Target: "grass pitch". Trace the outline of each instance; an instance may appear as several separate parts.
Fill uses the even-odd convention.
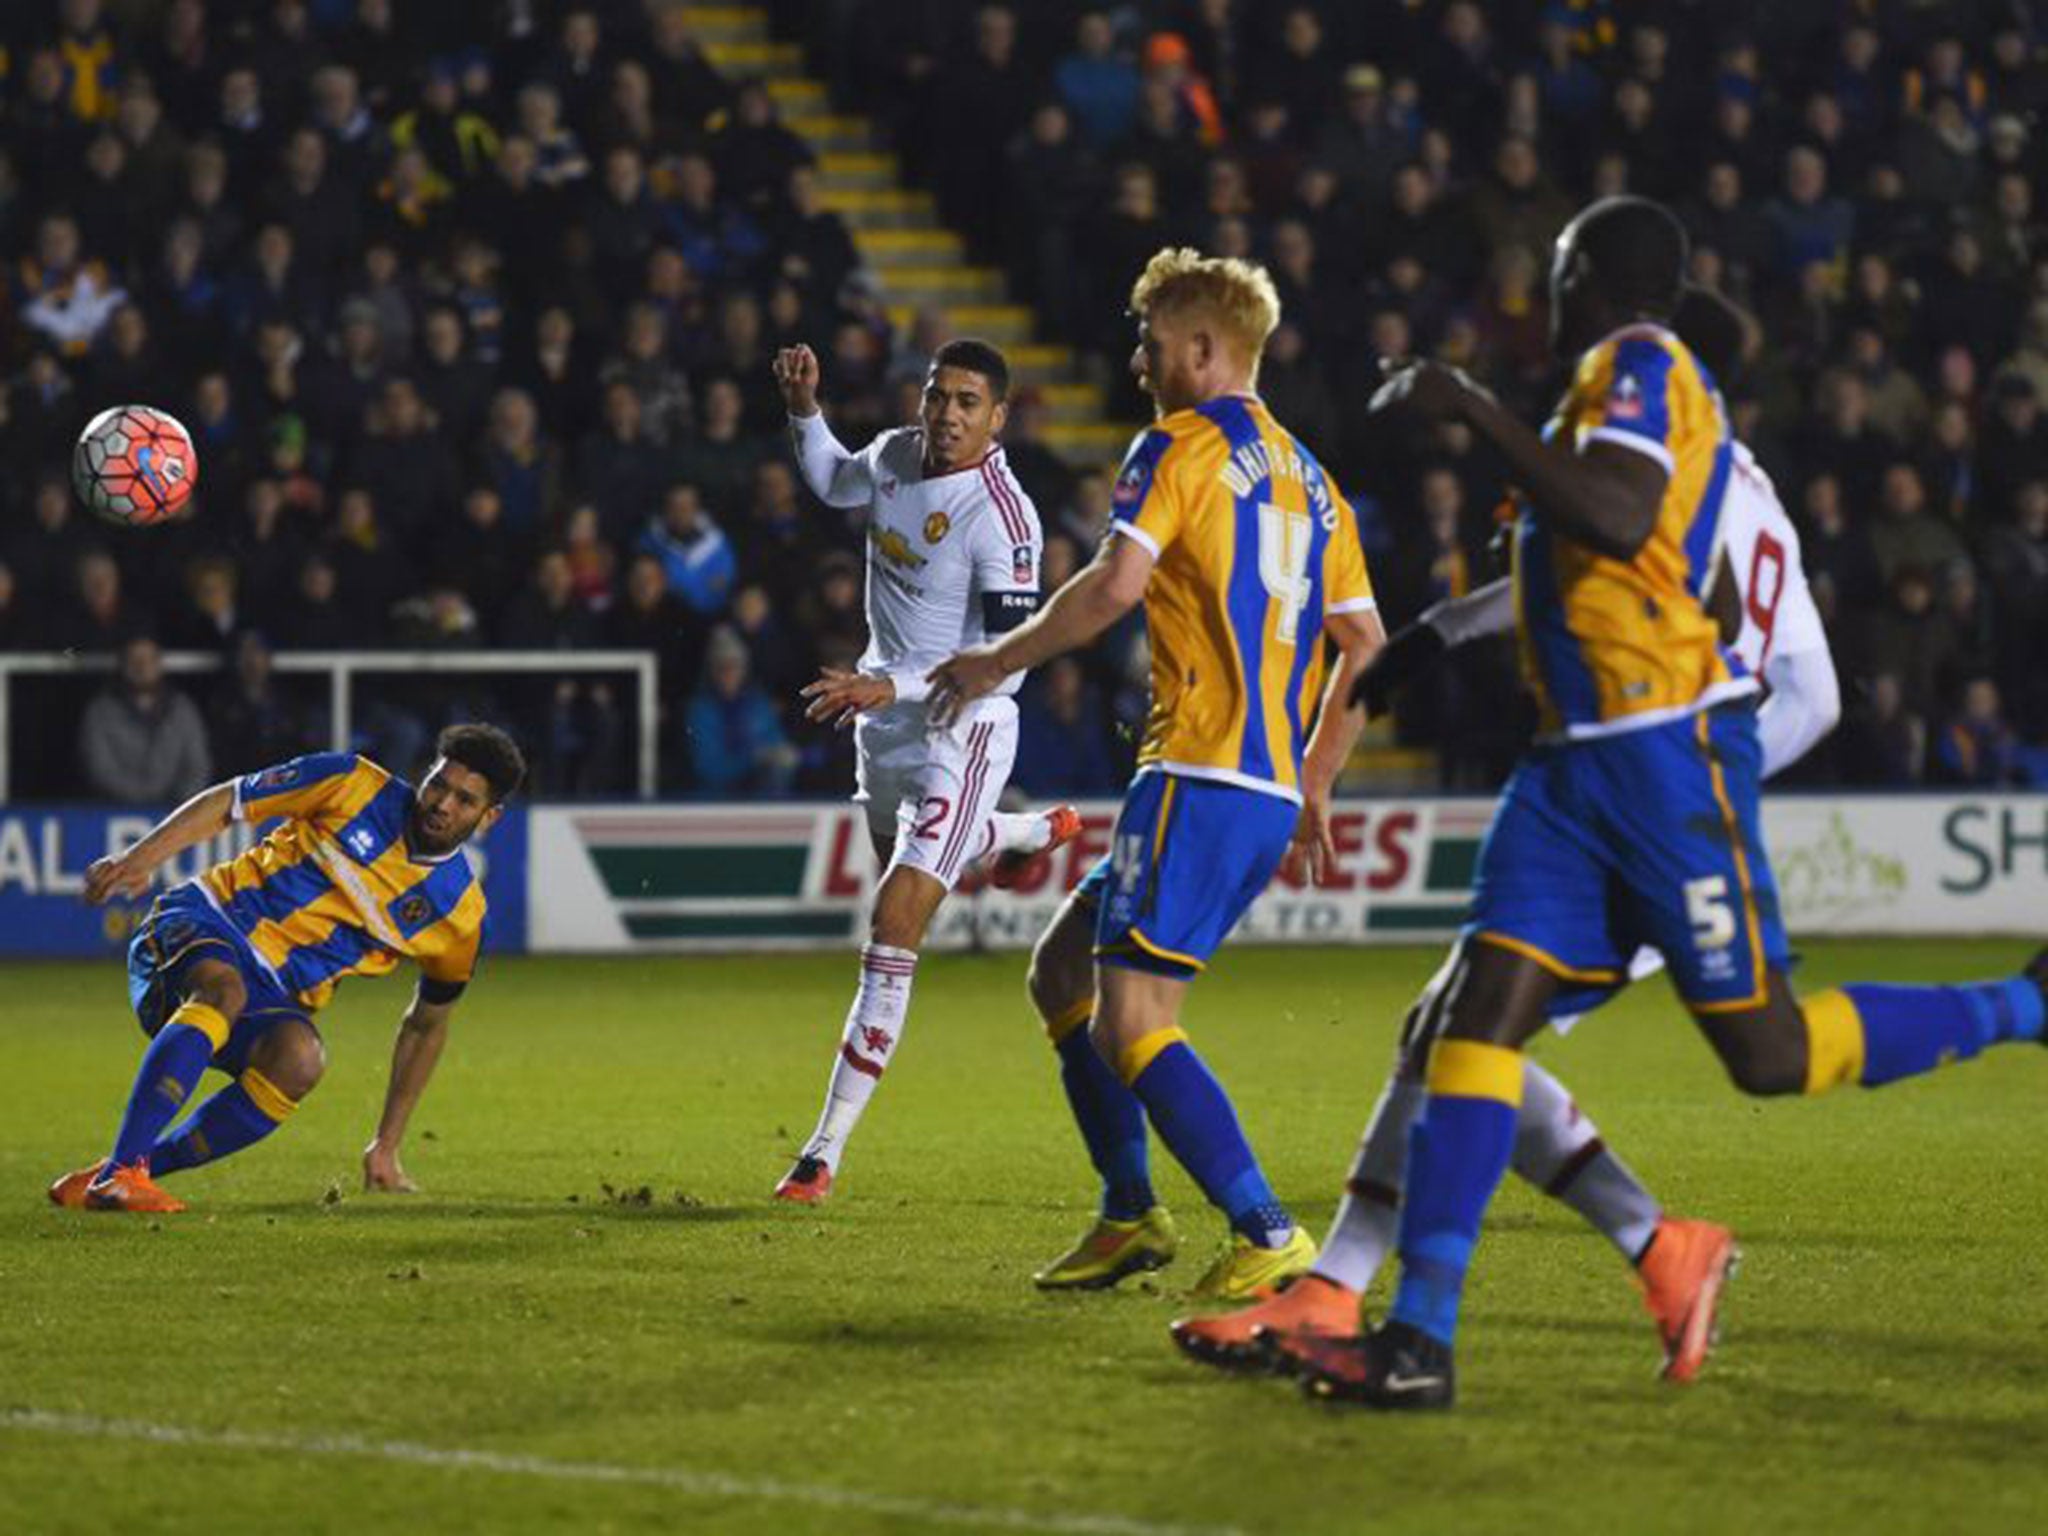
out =
[[[1392,1419],[1307,1405],[1282,1383],[1221,1378],[1175,1357],[1163,1331],[1221,1226],[1170,1163],[1159,1180],[1190,1244],[1155,1282],[1096,1297],[1041,1297],[1027,1277],[1089,1220],[1092,1183],[1011,957],[933,958],[921,973],[908,1037],[824,1212],[771,1207],[765,1196],[812,1122],[853,976],[847,956],[713,960],[499,961],[473,987],[406,1153],[420,1196],[361,1196],[355,1157],[373,1123],[402,985],[351,983],[324,1022],[333,1068],[291,1126],[242,1158],[174,1180],[193,1212],[155,1222],[58,1212],[42,1201],[47,1180],[104,1149],[140,1049],[115,965],[8,968],[0,1170],[0,1532],[692,1531],[877,1533],[988,1529],[1106,1533],[1432,1531],[1954,1531],[2026,1529],[2048,1508],[2048,1167],[2040,1153],[2048,1053],[2011,1047],[1935,1079],[1817,1104],[1747,1102],[1735,1095],[1657,982],[1541,1053],[1672,1207],[1730,1221],[1747,1249],[1717,1356],[1689,1390],[1654,1381],[1655,1341],[1619,1259],[1568,1212],[1510,1183],[1488,1220],[1461,1339],[1461,1405],[1452,1415]],[[1435,962],[1425,951],[1232,952],[1193,989],[1189,1027],[1235,1096],[1276,1185],[1319,1230],[1381,1077],[1404,1003]],[[1815,945],[1805,979],[1959,979],[2004,972],[2022,957],[2011,945]]]

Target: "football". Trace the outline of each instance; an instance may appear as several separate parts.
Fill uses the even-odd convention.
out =
[[[75,493],[88,509],[109,522],[131,526],[154,524],[184,515],[198,479],[197,456],[186,428],[167,412],[145,405],[120,405],[101,412],[85,426],[73,450],[72,476]]]

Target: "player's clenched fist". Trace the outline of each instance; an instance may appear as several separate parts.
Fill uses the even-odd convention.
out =
[[[815,415],[818,409],[816,393],[820,378],[820,366],[817,356],[809,346],[801,344],[778,351],[773,363],[773,374],[784,399],[787,410],[793,416]]]

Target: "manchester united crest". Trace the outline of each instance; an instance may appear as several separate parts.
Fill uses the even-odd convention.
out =
[[[936,544],[942,540],[950,530],[951,524],[948,515],[942,511],[935,511],[928,516],[923,527],[924,540],[929,544]]]

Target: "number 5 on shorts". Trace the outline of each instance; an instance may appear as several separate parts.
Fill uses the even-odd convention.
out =
[[[1694,946],[1702,951],[1724,948],[1734,940],[1737,929],[1735,917],[1729,905],[1726,877],[1717,875],[1690,880],[1683,887],[1687,920],[1692,925]]]

